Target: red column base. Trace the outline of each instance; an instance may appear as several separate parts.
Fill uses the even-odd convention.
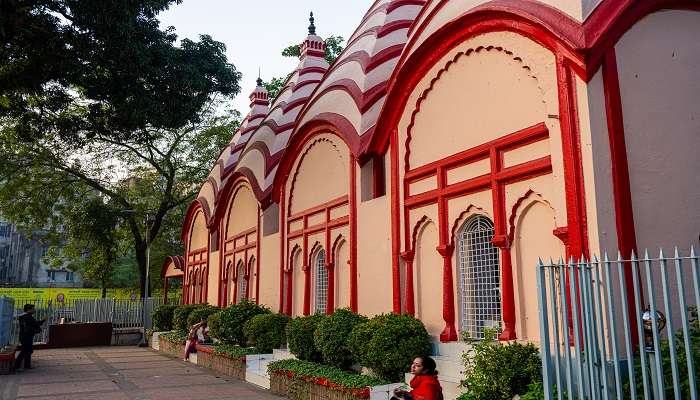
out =
[[[499,335],[498,340],[501,341],[507,341],[514,340],[517,338],[515,330],[515,324],[511,324],[507,323],[505,325],[504,331]]]
[[[446,326],[440,335],[440,341],[444,343],[457,341],[459,340],[459,336],[455,328],[455,327],[454,323],[447,323]]]

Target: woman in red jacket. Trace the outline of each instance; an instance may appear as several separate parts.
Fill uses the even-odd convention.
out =
[[[435,361],[431,357],[425,356],[416,357],[411,366],[411,372],[414,376],[410,383],[412,391],[398,390],[395,391],[395,398],[407,400],[443,400],[442,389],[438,379],[438,374]]]

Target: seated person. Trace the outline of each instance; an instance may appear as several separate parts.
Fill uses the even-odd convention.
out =
[[[442,389],[438,379],[438,374],[435,361],[431,357],[425,356],[419,356],[413,361],[410,372],[415,376],[410,383],[411,391],[408,391],[399,389],[395,390],[393,400],[397,399],[412,400],[443,400]]]
[[[196,345],[201,342],[199,341],[200,334],[200,329],[202,329],[201,332],[202,338],[204,338],[204,332],[207,332],[208,337],[208,329],[206,326],[207,322],[204,320],[192,326],[188,334],[186,343],[185,344],[185,352],[184,361],[188,361],[190,353],[196,352]]]

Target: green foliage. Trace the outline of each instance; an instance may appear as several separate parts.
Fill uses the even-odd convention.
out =
[[[391,381],[401,381],[401,375],[409,370],[411,364],[415,357],[430,354],[430,337],[421,321],[409,315],[399,315],[391,313],[376,316],[367,322],[355,326],[348,339],[348,346],[354,358],[360,362],[363,366],[371,368],[374,372]]]
[[[504,344],[495,340],[497,335],[495,330],[485,329],[486,338],[482,340],[469,340],[472,345],[471,350],[462,355],[465,365],[465,379],[461,385],[467,390],[464,399],[477,400],[510,400],[516,395],[522,395],[529,391],[529,385],[541,381],[541,362],[538,350],[533,344],[512,343]]]
[[[173,317],[173,328],[177,331],[183,334],[187,335],[190,329],[190,326],[188,322],[188,319],[191,313],[196,309],[202,307],[201,305],[188,304],[186,305],[180,305],[174,310]]]
[[[187,338],[187,334],[176,330],[177,331],[173,331],[165,333],[161,336],[172,342],[184,344],[186,342]]]
[[[283,88],[289,76],[287,78],[277,77],[273,77],[269,82],[264,82],[264,86],[268,93],[268,96],[271,102],[275,100]]]
[[[218,307],[212,306],[207,304],[200,307],[196,308],[189,314],[187,319],[187,323],[190,328],[196,324],[202,321],[208,321],[209,316],[218,313],[221,309]]]
[[[679,377],[681,398],[691,398],[691,394],[689,378],[687,367],[687,355],[685,350],[683,330],[678,328],[672,342],[675,348]],[[665,398],[674,398],[672,367],[672,360],[670,354],[671,342],[663,338],[660,342],[660,357],[662,366],[665,394]],[[698,318],[698,310],[696,306],[688,306],[689,318],[689,334],[691,345],[691,351],[693,360],[696,370],[700,367],[700,321]],[[635,380],[637,393],[644,393],[643,384],[643,380],[639,356],[635,356]],[[624,390],[629,395],[630,391],[628,382]],[[648,360],[646,363],[647,369],[651,369]]]
[[[9,118],[8,124],[23,138],[29,140],[57,135],[78,144],[98,134],[105,134],[114,139],[132,138],[141,140],[150,136],[148,128],[161,129],[178,129],[199,121],[199,112],[214,95],[233,96],[239,92],[240,73],[226,59],[224,45],[205,35],[200,36],[199,41],[184,39],[176,46],[177,36],[173,27],[161,29],[156,15],[182,0],[108,0],[94,1],[49,0],[4,3],[0,15],[0,57],[4,65],[0,70],[0,118]]]
[[[322,357],[321,353],[316,347],[314,343],[314,334],[317,327],[321,321],[325,320],[328,316],[319,313],[314,315],[294,318],[289,322],[286,328],[286,333],[289,351],[296,356],[300,360],[316,362],[321,361]]]
[[[226,344],[234,344],[246,346],[246,338],[243,332],[243,326],[248,320],[257,315],[272,313],[267,307],[245,300],[241,302],[230,306],[224,309],[220,313],[219,327],[214,332],[210,327],[210,332],[213,337]]]
[[[152,314],[152,318],[155,331],[169,331],[173,330],[173,322],[174,312],[178,306],[170,304],[163,304],[155,309]]]
[[[343,41],[344,43],[345,39],[340,36],[330,36],[324,40],[325,46],[325,59],[329,65],[333,63],[344,49]],[[301,44],[298,44],[289,46],[282,51],[282,56],[287,57],[294,57],[299,58],[301,55]]]
[[[528,390],[525,394],[521,396],[521,400],[545,400],[544,391],[544,387],[542,381],[532,383],[528,386]]]
[[[80,271],[93,284],[136,284],[144,294],[147,242],[151,250],[151,266],[157,270],[165,256],[183,253],[179,238],[182,216],[223,147],[228,144],[240,121],[240,113],[218,112],[239,90],[240,74],[227,62],[224,45],[207,36],[178,42],[174,28],[160,29],[157,14],[181,0],[87,1],[49,0],[36,2],[2,2],[0,17],[0,142],[0,211],[5,219],[18,224],[23,233],[39,232],[44,241],[59,247],[52,262]],[[144,221],[147,214],[154,219],[147,239]],[[152,273],[153,285],[160,285],[158,273]],[[122,210],[135,211],[127,216]]]
[[[318,325],[314,333],[314,345],[321,353],[323,362],[328,365],[334,366],[340,368],[346,368],[352,365],[356,361],[349,349],[347,342],[351,332],[355,326],[368,321],[366,317],[353,312],[348,309],[339,309],[327,318],[321,321]]]
[[[307,361],[293,359],[276,361],[268,364],[268,372],[270,375],[291,372],[295,378],[314,380],[314,378],[325,378],[331,383],[344,388],[351,389],[363,389],[369,387],[389,384],[390,382],[383,379],[350,372],[334,367]]]
[[[226,344],[216,344],[213,348],[215,354],[224,355],[230,358],[235,359],[239,359],[244,357],[250,354],[255,354],[255,350],[252,348],[246,348],[234,345]]]
[[[325,41],[325,60],[331,65],[344,50],[344,38],[340,36],[329,36]],[[284,87],[284,85],[291,75],[286,76],[288,77],[273,77],[270,81],[263,83],[268,93],[269,98],[274,101]],[[299,58],[301,55],[301,44],[296,44],[285,48],[282,52],[282,56],[287,57],[294,57]]]
[[[282,314],[260,314],[252,317],[244,324],[243,332],[247,340],[248,345],[255,347],[256,351],[261,354],[271,353],[273,349],[279,348],[286,343],[286,337],[285,328],[289,321],[289,316]]]
[[[221,316],[222,308],[208,317],[207,321],[209,329],[209,333],[211,337],[216,337],[215,332],[220,335],[221,329]]]

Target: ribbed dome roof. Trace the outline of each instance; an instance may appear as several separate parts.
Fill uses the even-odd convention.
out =
[[[387,85],[405,46],[409,29],[425,3],[425,0],[379,0],[372,6],[353,35],[349,39],[347,47],[332,66],[305,107],[298,123],[298,128],[322,114],[332,113],[344,116],[351,124],[355,131],[351,133],[359,139],[356,143],[360,145],[365,143],[371,138],[387,94]]]

